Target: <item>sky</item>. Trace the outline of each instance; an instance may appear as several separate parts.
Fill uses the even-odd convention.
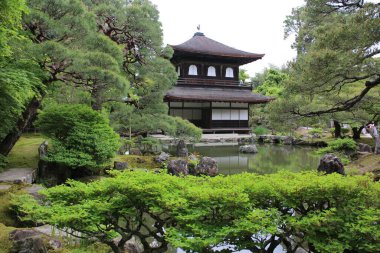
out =
[[[246,69],[251,76],[272,64],[280,67],[295,57],[296,53],[291,47],[294,37],[284,40],[284,21],[287,15],[291,15],[291,9],[303,5],[303,0],[189,0],[151,0],[152,3],[156,5],[160,13],[160,19],[162,26],[165,44],[175,45],[180,44],[191,38],[197,30],[197,26],[200,25],[200,31],[210,38],[229,46],[242,50],[254,53],[265,53],[263,59],[240,67]]]

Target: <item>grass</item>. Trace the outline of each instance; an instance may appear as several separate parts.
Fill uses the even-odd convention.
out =
[[[38,148],[41,143],[47,138],[40,134],[33,134],[27,133],[29,134],[23,134],[17,142],[9,154],[7,158],[8,162],[6,168],[36,168],[38,165],[39,156],[38,158]]]

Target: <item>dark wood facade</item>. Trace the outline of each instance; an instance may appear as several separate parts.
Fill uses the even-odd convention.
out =
[[[167,92],[164,100],[168,103],[170,115],[182,117],[202,128],[204,132],[245,132],[249,131],[249,108],[250,104],[265,103],[272,99],[258,94],[252,93],[252,87],[239,83],[239,66],[262,58],[264,54],[255,54],[246,52],[232,48],[210,39],[198,32],[189,40],[179,45],[173,46],[174,54],[171,61],[176,68],[178,79],[176,86]]]

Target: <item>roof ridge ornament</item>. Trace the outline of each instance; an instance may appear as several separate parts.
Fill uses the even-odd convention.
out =
[[[200,32],[200,24],[198,24],[197,28],[197,32],[195,33],[193,37],[198,36],[205,36],[204,33]]]

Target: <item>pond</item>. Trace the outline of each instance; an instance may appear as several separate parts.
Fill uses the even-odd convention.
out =
[[[189,152],[211,157],[215,159],[218,163],[219,172],[222,174],[233,174],[246,172],[264,174],[276,173],[281,170],[286,170],[296,172],[310,170],[316,170],[318,166],[320,157],[313,152],[316,148],[284,145],[266,144],[256,144],[259,153],[253,154],[247,154],[239,153],[239,146],[212,146],[188,147]],[[184,253],[185,251],[179,248],[175,248],[169,247],[168,253]],[[274,253],[283,253],[287,251],[280,244],[274,251]],[[225,248],[223,247],[218,247],[214,249],[217,252]],[[236,252],[243,253],[249,253],[249,250],[236,251]]]
[[[220,174],[235,174],[245,172],[264,174],[276,173],[281,170],[287,170],[295,172],[317,169],[319,162],[319,156],[314,154],[313,152],[316,148],[285,145],[261,144],[256,144],[259,153],[253,154],[247,154],[239,153],[239,146],[213,146],[189,147],[189,152],[193,152],[198,153],[203,156],[213,157],[217,161]]]

